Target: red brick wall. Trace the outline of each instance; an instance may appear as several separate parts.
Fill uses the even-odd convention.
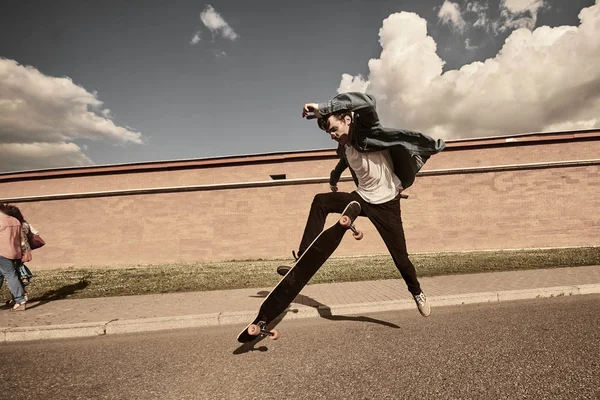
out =
[[[0,198],[6,198],[28,196],[101,191],[194,185],[207,185],[223,183],[269,181],[272,174],[286,174],[288,179],[319,177],[328,177],[336,162],[335,157],[328,160],[288,161],[243,165],[147,172],[123,173],[103,175],[91,175],[51,179],[43,179],[6,182],[0,181]],[[450,148],[431,158],[424,167],[424,171],[429,170],[517,164],[598,158],[600,153],[600,138],[595,141],[577,141],[571,142],[483,148],[468,148],[460,149]]]
[[[297,248],[313,195],[329,190],[326,183],[89,198],[16,203],[48,243],[46,247],[35,251],[32,265],[35,269],[181,262],[286,258]],[[410,198],[401,202],[409,252],[422,252],[600,245],[600,218],[597,213],[600,184],[600,164],[584,166],[419,176],[408,192]],[[287,178],[327,177],[336,160],[332,158],[328,160],[298,161],[182,170],[61,178],[0,183],[1,198],[81,192],[239,182],[269,181],[269,174],[287,174]],[[557,143],[448,150],[432,158],[426,165],[425,171],[456,168],[592,159],[600,153],[600,140]],[[387,253],[385,246],[368,220],[360,218],[356,224],[365,231],[365,238],[357,243],[348,234],[337,252],[337,256]],[[340,185],[341,190],[353,190],[353,183],[345,182]]]

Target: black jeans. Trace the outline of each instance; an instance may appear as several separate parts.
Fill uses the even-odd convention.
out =
[[[387,247],[399,272],[406,283],[409,291],[414,295],[420,294],[421,290],[414,266],[408,256],[401,217],[399,196],[388,202],[381,204],[371,204],[362,199],[357,193],[330,192],[332,193],[317,194],[313,200],[303,236],[299,248],[299,256],[303,253],[317,236],[322,232],[328,213],[342,213],[346,206],[352,201],[358,201],[361,206],[361,216],[366,216],[373,223]]]

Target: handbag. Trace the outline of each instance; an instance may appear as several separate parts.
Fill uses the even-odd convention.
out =
[[[18,273],[19,277],[24,287],[30,284],[31,279],[33,275],[30,269],[23,263],[21,263],[18,269]]]
[[[33,233],[31,227],[28,234],[27,233],[27,238],[31,249],[33,250],[44,246],[45,242],[38,233]]]

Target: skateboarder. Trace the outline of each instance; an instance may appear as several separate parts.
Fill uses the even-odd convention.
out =
[[[306,103],[302,110],[302,118],[317,119],[318,126],[338,142],[337,154],[341,157],[330,177],[330,185],[332,192],[316,195],[313,200],[304,232],[297,255],[293,253],[296,261],[323,229],[327,215],[331,213],[340,213],[352,201],[358,201],[361,206],[361,215],[368,217],[378,231],[386,245],[421,314],[426,317],[430,315],[430,307],[418,281],[415,269],[408,256],[400,211],[400,193],[412,185],[417,173],[430,156],[445,149],[445,143],[440,139],[436,140],[417,132],[401,129],[383,128],[376,111],[376,101],[372,95],[356,92],[342,93],[325,103]],[[343,171],[349,167],[357,188],[351,194],[337,191],[337,184]],[[291,266],[279,266],[276,271],[281,275],[285,275]]]

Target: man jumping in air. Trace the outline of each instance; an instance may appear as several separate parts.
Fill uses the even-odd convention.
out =
[[[337,154],[341,157],[330,177],[331,193],[317,194],[314,198],[297,255],[293,254],[297,260],[324,228],[326,218],[329,213],[341,213],[352,200],[361,204],[361,216],[366,216],[374,225],[385,243],[421,314],[426,317],[430,315],[430,307],[418,281],[415,269],[408,256],[400,210],[400,193],[412,185],[418,172],[430,156],[445,149],[445,143],[440,139],[436,140],[417,132],[400,129],[392,129],[381,126],[376,110],[375,98],[371,95],[357,92],[340,93],[329,101],[324,103],[308,103],[303,106],[302,117],[308,119],[317,119],[318,126],[338,142]],[[337,184],[343,172],[348,166],[358,189],[350,193],[338,192]],[[292,268],[288,266],[279,266],[276,271],[281,275],[285,275]]]

